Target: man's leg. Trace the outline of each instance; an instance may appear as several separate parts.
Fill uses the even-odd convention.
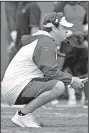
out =
[[[32,112],[34,111],[38,108],[47,103],[57,98],[64,93],[65,90],[65,86],[63,82],[59,81],[54,81],[54,82],[53,84],[51,87],[51,84],[53,81],[51,81],[50,84],[46,84],[49,86],[45,86],[48,88],[45,90],[40,94],[33,100],[30,102],[23,108],[18,112],[17,110],[17,112],[13,118],[12,117],[12,122],[22,127],[33,127],[38,128],[40,127],[38,123],[37,123],[33,117]],[[52,87],[54,84],[54,88],[52,88]]]
[[[83,107],[86,108],[88,108],[88,94],[89,96],[88,89],[88,82],[86,82],[83,89],[84,89],[85,98],[85,102]]]
[[[68,105],[73,106],[77,104],[77,98],[76,100],[75,90],[69,86],[68,87]]]
[[[64,69],[63,68],[64,62],[65,60],[65,56],[67,56],[63,53],[60,53],[60,51],[59,49],[57,59],[59,71],[60,70]],[[51,103],[53,106],[58,104],[59,103],[59,99],[56,99],[51,102]]]
[[[64,83],[63,83],[60,81],[58,81],[53,89],[54,90],[51,90],[44,92],[41,94],[31,102],[27,104],[24,108],[21,109],[21,112],[24,114],[32,113],[33,111],[45,104],[57,98],[64,93],[65,89]]]

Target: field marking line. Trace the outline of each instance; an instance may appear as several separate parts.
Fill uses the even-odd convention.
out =
[[[1,116],[3,114],[13,114],[15,112],[9,112],[5,111],[7,112],[1,112]]]
[[[10,133],[14,132],[10,130],[1,129],[1,133],[3,132],[7,133],[11,132]],[[15,133],[29,133],[29,132],[30,131],[15,131]],[[32,133],[34,132],[30,132],[31,133]]]
[[[59,105],[55,105],[55,107],[59,107],[68,108],[78,107],[82,107],[83,106],[79,104],[77,105],[71,105],[65,104],[61,104]],[[8,107],[9,108],[23,108],[25,105],[14,105],[11,107],[9,105],[1,103],[1,108],[7,107],[6,108]],[[45,109],[49,109],[50,110],[54,108],[54,106],[52,107],[44,107],[44,106],[41,108]]]
[[[5,104],[2,104],[1,102],[1,109],[2,107],[6,108],[4,107],[8,108],[6,107],[10,108],[22,108],[26,105],[14,105],[11,107],[9,105]]]
[[[7,133],[11,132],[10,133],[14,131],[12,131],[3,129],[1,129],[1,133],[3,132]]]
[[[16,131],[16,133],[32,133],[34,132],[24,131]]]
[[[37,114],[33,114],[38,117],[42,115],[43,116],[43,115],[47,115],[47,117],[52,117],[53,115],[55,115],[55,117],[72,117],[72,118],[79,118],[79,117],[88,117],[88,114],[85,114],[85,113],[71,114],[71,113],[66,113],[66,114],[65,113],[57,113],[57,112],[56,113],[37,113]],[[12,115],[8,115],[9,116],[1,115],[1,118],[5,119],[5,118],[11,118],[12,117]],[[46,117],[46,116],[45,117]]]

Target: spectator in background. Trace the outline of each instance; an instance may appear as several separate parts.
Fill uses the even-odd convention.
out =
[[[63,2],[59,2],[55,4],[54,11],[56,12],[60,12],[60,11],[64,12],[64,14],[66,18],[69,22],[73,23],[74,25],[73,27],[69,28],[69,31],[71,35],[69,38],[66,38],[70,41],[70,45],[65,46],[65,45],[64,43],[64,47],[61,49],[66,53],[67,57],[71,55],[71,53],[74,54],[72,53],[76,54],[77,53],[78,54],[77,57],[82,56],[83,53],[83,56],[87,57],[87,50],[84,46],[83,44],[85,43],[83,43],[84,39],[84,33],[88,34],[87,33],[88,29],[88,21],[87,23],[88,19],[87,15],[88,7],[87,8],[88,3],[86,2],[72,1],[68,2],[70,1],[65,1]],[[77,72],[79,71],[72,73],[74,74],[81,74]],[[85,71],[86,71],[85,74],[87,71],[87,67]],[[69,64],[70,66],[70,61]],[[76,75],[79,76],[81,75]],[[76,53],[74,52],[76,51]],[[81,49],[82,48],[84,49]],[[79,61],[80,63],[80,60]],[[83,72],[83,69],[82,70]]]
[[[8,26],[10,34],[10,45],[8,46],[9,60],[10,61],[11,61],[17,52],[21,47],[22,46],[21,41],[21,37],[22,35],[35,33],[40,27],[41,11],[36,2],[23,1],[21,2],[22,1],[16,2],[18,1],[12,1],[14,2],[8,1],[10,2],[5,2],[6,17],[7,17]]]
[[[73,75],[76,76],[84,76],[85,73],[85,77],[88,71],[87,62],[88,64],[88,52],[86,47],[88,47],[88,41],[87,37],[88,33],[88,14],[87,16],[88,10],[88,2],[72,1],[65,1],[61,2],[58,2],[54,3],[54,9],[53,11],[57,12],[61,12],[61,10],[64,14],[66,19],[67,20],[75,25],[69,29],[69,37],[67,37],[70,43],[69,44],[64,42],[62,44],[60,50],[63,53],[67,55],[65,57],[64,55],[65,61],[64,66],[62,67],[66,68],[66,67],[70,68]],[[75,99],[74,96],[73,99]],[[71,98],[71,93],[70,96]]]

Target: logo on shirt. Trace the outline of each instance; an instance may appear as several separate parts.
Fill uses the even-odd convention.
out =
[[[46,47],[44,47],[44,50],[48,50],[48,48]]]

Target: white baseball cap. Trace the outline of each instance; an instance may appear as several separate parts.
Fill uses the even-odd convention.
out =
[[[56,13],[52,12],[54,13],[50,13],[46,15],[43,22],[43,26],[46,27],[53,27],[54,25],[59,23],[61,25],[67,27],[72,27],[74,24],[71,23],[66,20],[65,17],[62,12],[58,13]]]
[[[60,25],[67,27],[71,27],[75,24],[69,22],[64,18],[66,17],[62,17],[59,23],[60,23]]]

